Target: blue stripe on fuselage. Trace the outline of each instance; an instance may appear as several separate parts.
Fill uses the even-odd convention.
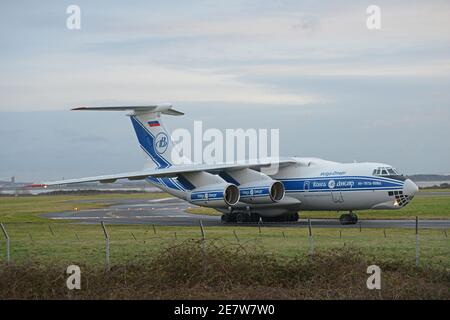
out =
[[[403,187],[403,182],[396,180],[392,180],[363,176],[341,176],[337,177],[325,177],[297,178],[279,179],[284,185],[286,192],[302,192],[306,191],[310,192],[319,191],[325,192],[326,191],[349,191],[353,190],[357,191],[364,190],[381,190],[398,189]]]

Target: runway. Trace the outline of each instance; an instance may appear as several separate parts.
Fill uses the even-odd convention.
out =
[[[166,198],[156,200],[134,199],[120,200],[120,203],[114,204],[107,208],[99,209],[77,210],[55,213],[42,214],[43,217],[55,220],[68,220],[75,221],[79,223],[96,224],[102,221],[109,224],[151,224],[169,226],[198,226],[201,220],[205,226],[223,226],[219,216],[215,216],[192,214],[185,212],[187,208],[192,207],[192,205],[179,199],[173,198]],[[316,227],[345,228],[357,228],[361,227],[370,228],[415,228],[415,220],[362,220],[356,225],[350,225],[342,226],[337,219],[311,219],[311,224]],[[440,228],[445,229],[450,228],[450,220],[421,220],[419,224],[420,228]],[[264,223],[263,226],[284,227],[308,227],[307,219],[301,219],[301,213],[299,222],[275,223]],[[251,223],[241,225],[255,226],[257,224]],[[85,202],[91,202],[87,200]]]

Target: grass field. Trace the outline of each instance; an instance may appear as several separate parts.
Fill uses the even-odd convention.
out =
[[[105,244],[102,230],[99,225],[87,225],[56,223],[52,224],[36,223],[6,223],[11,240],[11,259],[17,263],[23,263],[29,261],[38,261],[43,264],[52,264],[56,261],[60,262],[99,265],[103,264]],[[397,260],[413,265],[415,260],[415,235],[412,229],[361,229],[318,228],[313,230],[314,249],[319,252],[331,248],[336,249],[348,247],[358,248],[366,255],[374,260],[384,261]],[[175,245],[190,239],[201,239],[200,229],[196,227],[169,227],[146,225],[123,226],[119,225],[108,225],[112,263],[124,263],[151,256],[171,245]],[[310,248],[307,228],[285,228],[261,227],[261,234],[258,227],[233,227],[205,227],[207,241],[216,241],[226,246],[242,246],[250,251],[259,251],[283,257],[293,257],[299,254],[309,253]],[[450,233],[442,230],[420,230],[421,261],[423,265],[450,267]],[[1,262],[5,260],[5,241],[0,241]]]
[[[12,196],[4,197],[0,197],[0,222],[45,222],[49,220],[38,215],[50,212],[59,212],[77,209],[90,209],[101,208],[116,203],[121,199],[155,199],[168,197],[169,195],[165,193],[135,193],[133,194],[107,194],[83,196],[77,195],[33,196],[24,196],[16,197]],[[90,202],[79,203],[85,200]]]
[[[38,216],[46,212],[103,207],[125,198],[165,198],[167,193],[116,195],[8,197],[0,197],[0,221],[5,224],[11,239],[11,266],[5,264],[6,242],[0,239],[0,285],[2,298],[134,298],[138,297],[157,298],[265,298],[288,297],[307,298],[311,297],[370,298],[449,298],[450,279],[450,230],[420,230],[420,270],[415,269],[415,235],[412,229],[368,229],[314,228],[312,241],[314,253],[319,262],[314,265],[308,265],[311,247],[307,228],[222,226],[205,228],[206,237],[205,246],[216,248],[207,254],[214,261],[207,274],[199,277],[197,260],[192,261],[196,248],[186,244],[198,243],[201,236],[199,227],[178,227],[143,225],[109,225],[111,274],[107,276],[102,272],[105,260],[105,241],[101,226],[52,221]],[[450,196],[430,196],[417,197],[405,210],[403,216],[429,218],[449,218]],[[79,295],[72,295],[60,285],[56,289],[43,284],[42,279],[50,283],[64,283],[63,266],[77,264],[89,271],[90,288]],[[381,265],[391,285],[383,294],[374,295],[362,287],[366,264]],[[294,277],[290,283],[284,275],[310,269],[333,271],[325,275],[320,271],[301,279]],[[251,284],[245,278],[245,273],[253,280],[253,272],[273,274],[273,278],[263,279],[257,276]],[[239,279],[233,278],[236,267],[243,271]],[[380,217],[387,218],[386,214],[398,212],[375,212]],[[216,250],[224,251],[219,264]],[[168,289],[167,284],[174,279],[179,281]],[[237,261],[237,265],[230,266],[230,256]],[[345,272],[358,276],[350,279]],[[141,277],[149,280],[142,285]],[[29,283],[34,283],[34,287],[29,291]],[[236,249],[240,256],[232,256]],[[321,212],[310,215],[316,218]],[[288,281],[278,286],[278,281]],[[337,275],[338,269],[345,273]],[[172,271],[161,271],[162,267]],[[355,258],[351,252],[358,252]],[[247,271],[241,268],[248,265]],[[278,270],[275,274],[271,268]]]
[[[5,197],[0,198],[0,221],[6,225],[11,238],[12,258],[16,261],[40,260],[44,261],[61,260],[97,264],[103,262],[103,251],[104,241],[101,229],[96,225],[84,225],[46,219],[38,216],[43,213],[79,209],[103,207],[127,198],[140,199],[163,198],[169,196],[165,193],[141,194],[112,194],[85,196],[51,196]],[[396,229],[363,229],[363,233],[355,229],[314,229],[314,237],[317,250],[354,246],[360,248],[368,255],[389,259],[414,260],[414,235],[412,230]],[[111,261],[124,262],[139,256],[150,255],[168,245],[191,239],[196,239],[200,236],[199,229],[194,227],[156,227],[156,235],[152,226],[115,226],[109,226],[111,239]],[[299,228],[262,228],[262,233],[255,227],[224,226],[207,228],[208,239],[218,239],[226,243],[237,244],[236,233],[240,242],[253,245],[265,252],[286,256],[292,256],[309,250],[307,230]],[[450,196],[418,196],[407,207],[397,211],[374,211],[358,213],[361,218],[413,218],[417,215],[421,218],[450,218]],[[450,265],[450,242],[447,231],[437,230],[421,230],[422,261],[431,265]],[[301,217],[329,217],[336,218],[336,212],[304,212]],[[215,214],[212,210],[205,208],[196,208],[198,213]],[[0,250],[5,251],[5,242],[0,240]]]

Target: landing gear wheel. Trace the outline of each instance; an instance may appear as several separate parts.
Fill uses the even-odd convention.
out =
[[[236,216],[234,214],[226,213],[224,214],[222,214],[221,218],[221,222],[224,223],[231,223],[236,221]]]
[[[260,216],[256,213],[251,213],[249,219],[250,217],[249,221],[254,223],[258,223],[260,219]]]
[[[297,212],[293,213],[290,215],[290,221],[295,222],[297,222],[299,218],[299,216]]]
[[[358,219],[357,215],[351,212],[352,213],[346,214],[342,214],[339,219],[341,224],[344,225],[353,225],[357,223],[358,221]]]
[[[352,220],[352,224],[357,224],[358,220],[358,216],[356,214],[352,213],[350,213],[351,218]]]

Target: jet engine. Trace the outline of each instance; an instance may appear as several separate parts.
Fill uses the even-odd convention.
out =
[[[238,203],[240,198],[240,193],[239,189],[236,185],[229,183],[218,183],[220,184],[215,184],[203,186],[191,190],[188,196],[188,200],[192,203],[200,206],[213,207],[217,207],[232,206]]]
[[[261,204],[272,203],[281,201],[284,198],[285,192],[284,184],[279,181],[271,180],[264,180],[266,181],[252,182],[245,184],[239,186],[240,194],[240,201],[245,203],[252,204]]]

